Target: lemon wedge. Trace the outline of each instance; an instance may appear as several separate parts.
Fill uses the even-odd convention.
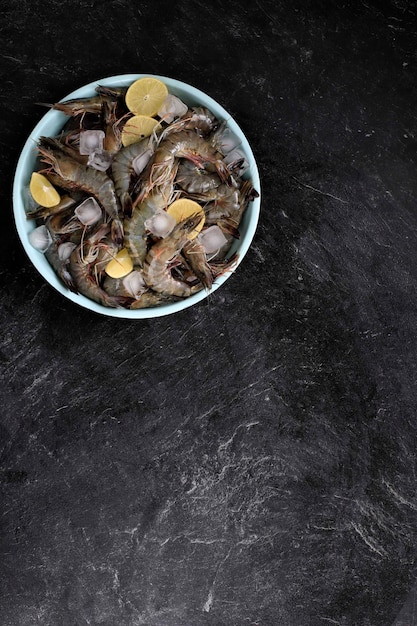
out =
[[[45,176],[37,172],[33,172],[30,180],[29,189],[33,199],[38,205],[48,208],[58,205],[61,199],[59,193]]]
[[[125,276],[131,272],[133,268],[133,263],[126,248],[122,248],[111,261],[107,264],[105,268],[105,272],[112,278],[121,278]]]
[[[144,77],[132,83],[127,90],[125,97],[125,101],[126,105],[131,112],[137,115],[155,116],[168,94],[168,90],[165,84],[161,81],[153,77]]]
[[[149,116],[141,115],[135,115],[127,120],[122,129],[121,138],[123,146],[126,147],[147,137],[149,137],[158,125],[158,121]]]
[[[178,223],[196,214],[201,214],[201,220],[193,230],[189,233],[188,238],[193,239],[198,235],[204,226],[205,216],[203,209],[197,202],[186,198],[180,198],[172,203],[167,209],[167,213],[174,217]]]

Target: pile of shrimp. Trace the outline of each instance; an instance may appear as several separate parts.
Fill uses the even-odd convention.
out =
[[[250,202],[259,195],[248,178],[242,174],[242,160],[226,162],[222,147],[222,138],[228,126],[203,107],[187,108],[187,112],[167,123],[160,118],[157,131],[150,136],[124,147],[121,141],[121,131],[130,114],[124,102],[125,88],[110,88],[98,86],[93,97],[56,103],[51,106],[67,115],[69,119],[58,136],[39,138],[37,168],[61,194],[61,202],[51,209],[39,206],[27,210],[27,217],[48,228],[51,243],[44,253],[56,273],[67,288],[105,306],[134,309],[158,306],[186,298],[203,289],[210,290],[217,277],[233,268],[238,257],[229,253],[234,239],[239,238],[239,227],[242,217]],[[176,224],[169,234],[160,238],[147,229],[148,220],[159,211],[166,211],[170,204],[178,198],[190,198],[198,203],[206,215],[203,230],[216,224],[224,235],[224,244],[213,254],[207,254],[199,237],[189,238],[201,218],[201,214],[191,216]],[[96,129],[104,130],[104,148],[111,162],[104,171],[88,165],[86,156],[80,154],[79,147],[80,132]],[[133,262],[132,273],[124,278],[112,278],[105,273],[105,266],[122,248],[126,248]],[[101,210],[101,218],[92,225],[83,224],[78,220],[76,208],[88,198],[93,198]],[[148,161],[141,171],[134,168],[134,160],[146,154]]]

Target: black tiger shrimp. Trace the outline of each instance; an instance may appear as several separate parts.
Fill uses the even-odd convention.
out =
[[[201,283],[192,286],[173,277],[169,265],[179,254],[189,239],[190,234],[200,222],[201,216],[198,214],[190,217],[183,221],[178,223],[170,235],[154,244],[150,249],[145,259],[143,270],[143,276],[146,283],[152,290],[167,296],[187,297],[202,289]]]

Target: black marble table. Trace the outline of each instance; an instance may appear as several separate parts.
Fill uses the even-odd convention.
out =
[[[417,6],[408,0],[347,2],[260,0],[252,3],[186,0],[177,3],[117,0],[1,2],[0,164],[2,234],[0,277],[1,362],[0,461],[1,504],[0,626],[411,626],[417,623],[413,588],[417,575],[417,52]],[[208,299],[174,316],[132,322],[94,314],[70,302],[43,281],[26,256],[14,228],[11,195],[14,168],[26,138],[45,111],[35,103],[56,101],[84,84],[113,74],[154,73],[185,81],[210,94],[234,116],[248,137],[261,172],[262,202],[260,223],[251,249],[233,276]]]

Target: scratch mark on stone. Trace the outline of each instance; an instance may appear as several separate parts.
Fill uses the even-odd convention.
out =
[[[202,320],[200,319],[199,319],[186,330],[179,338],[177,342],[179,344],[183,339],[191,330],[200,325]]]
[[[202,608],[203,611],[209,613],[214,601],[214,590],[217,578],[221,569],[230,556],[233,549],[233,546],[229,548],[229,549],[226,555],[220,562],[217,567],[214,575],[213,580],[209,589],[207,599]]]
[[[357,533],[368,547],[374,552],[378,554],[382,557],[387,557],[387,552],[381,547],[377,547],[365,533],[362,527],[353,522],[350,523],[352,527]]]
[[[208,598],[203,607],[203,611],[205,612],[209,612],[211,609],[211,608],[213,601],[213,592],[211,589],[208,594]]]
[[[218,453],[223,451],[228,448],[235,438],[239,429],[244,428],[248,430],[252,427],[257,425],[261,422],[257,421],[252,422],[238,425],[237,427],[229,439],[223,443],[218,446]]]
[[[416,505],[405,498],[399,493],[395,490],[393,486],[384,479],[383,478],[382,482],[387,488],[387,489],[396,499],[400,503],[409,507],[413,510],[417,510],[417,506]]]
[[[322,191],[306,183],[304,183],[298,179],[296,177],[292,176],[293,180],[294,180],[299,184],[315,192],[320,194],[331,198],[341,202],[345,204],[348,204],[348,202],[332,194],[325,192]]]
[[[33,382],[23,391],[23,394],[26,395],[32,393],[33,389],[42,382],[49,377],[49,376],[51,372],[52,368],[48,368],[44,373],[34,378]]]
[[[275,23],[275,19],[267,12],[258,0],[256,0],[256,3],[259,9],[270,19],[272,23]]]

